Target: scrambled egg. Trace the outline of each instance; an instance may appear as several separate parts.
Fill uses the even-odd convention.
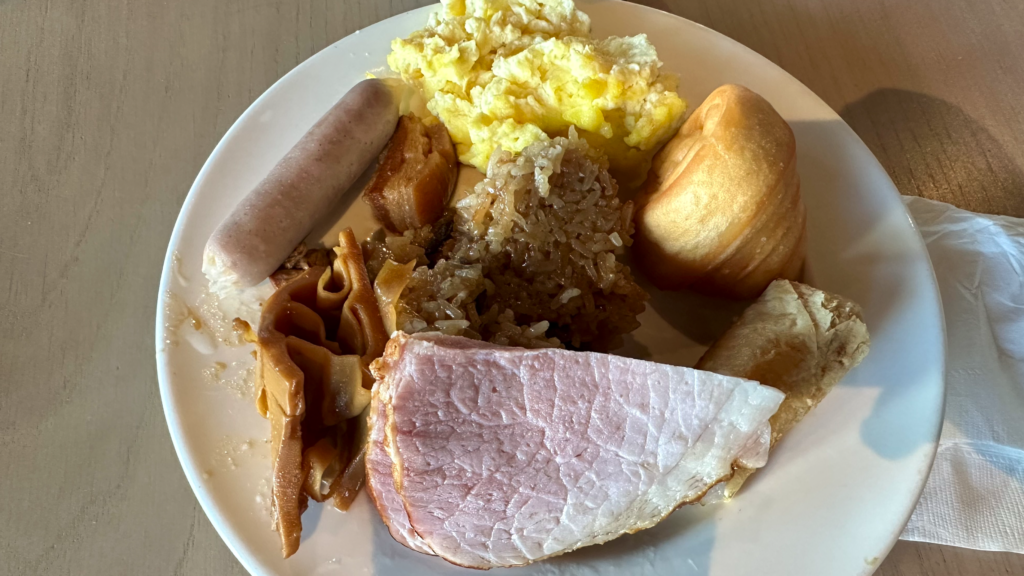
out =
[[[516,152],[537,141],[565,134],[573,124],[585,139],[608,154],[611,171],[623,185],[632,186],[643,180],[654,152],[678,129],[686,106],[675,91],[676,77],[661,73],[656,51],[645,35],[624,38],[614,37],[596,41],[590,37],[590,18],[575,8],[572,0],[443,0],[441,12],[431,15],[428,25],[405,39],[394,40],[388,66],[424,93],[429,110],[441,119],[450,132],[462,162],[484,171],[495,148]]]

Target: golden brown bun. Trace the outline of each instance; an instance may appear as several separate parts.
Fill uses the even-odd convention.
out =
[[[745,88],[727,84],[714,91],[656,156],[639,198],[633,255],[639,266],[660,290],[691,288],[710,294],[738,298],[755,298],[775,278],[798,279],[802,271],[806,244],[805,209],[800,197],[795,141],[791,128],[764,98]]]
[[[697,363],[696,368],[724,375],[750,379],[778,389],[787,395],[771,421],[771,447],[820,403],[846,373],[862,361],[869,351],[870,340],[859,306],[844,298],[795,282],[779,280],[773,282],[724,335],[713,344]],[[754,470],[740,469],[726,486],[724,496],[730,499]]]

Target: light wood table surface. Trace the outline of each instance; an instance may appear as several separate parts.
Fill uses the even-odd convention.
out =
[[[359,28],[425,3],[411,0],[0,0],[0,495],[0,573],[13,575],[242,574],[243,570],[218,537],[192,495],[172,449],[159,401],[154,363],[153,326],[160,265],[176,215],[202,163],[231,124],[274,81],[314,53]],[[695,20],[736,39],[781,65],[822,97],[850,123],[887,168],[902,193],[926,196],[977,211],[1024,216],[1024,1],[1007,0],[643,0],[653,6]],[[1024,556],[901,542],[877,572],[882,575],[983,576],[1024,574]]]

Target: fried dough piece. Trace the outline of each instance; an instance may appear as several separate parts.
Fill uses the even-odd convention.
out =
[[[779,409],[770,420],[772,447],[816,406],[820,403],[846,373],[860,363],[869,351],[870,340],[860,307],[851,301],[800,283],[776,279],[724,335],[716,341],[697,363],[696,368],[726,375],[754,380],[782,391],[786,396]],[[728,499],[734,496],[754,470],[739,469],[718,496]]]
[[[633,257],[639,268],[663,291],[691,288],[704,293],[739,299],[756,298],[775,278],[800,279],[806,250],[806,211],[801,198],[795,138],[790,127],[766,99],[741,86],[726,85],[714,90],[656,156],[638,202]]]
[[[375,218],[389,230],[398,233],[428,225],[439,219],[443,213],[456,180],[458,163],[454,147],[446,128],[440,122],[427,127],[416,115],[408,114],[400,118],[395,132],[380,158],[378,168],[364,194],[364,199],[370,204]]]

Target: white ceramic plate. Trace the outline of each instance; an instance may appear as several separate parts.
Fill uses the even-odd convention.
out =
[[[726,37],[684,19],[636,5],[606,1],[580,5],[592,18],[595,36],[647,33],[668,69],[681,75],[681,92],[693,108],[717,86],[729,82],[744,84],[765,96],[792,125],[798,142],[798,160],[809,226],[808,262],[813,283],[861,303],[872,337],[871,354],[775,451],[768,466],[729,505],[685,508],[654,529],[522,569],[517,574],[859,575],[871,573],[897,539],[919,496],[933,460],[943,409],[944,331],[937,290],[925,248],[885,171],[851,129],[819,98],[776,65]],[[269,429],[248,398],[203,380],[202,371],[217,361],[251,363],[247,349],[221,347],[211,353],[186,343],[164,346],[165,301],[168,290],[194,302],[204,284],[200,270],[202,248],[215,226],[328,108],[369,70],[383,66],[392,39],[422,26],[432,6],[380,22],[323,50],[277,82],[241,116],[207,161],[180,211],[164,264],[157,321],[157,361],[162,400],[172,439],[190,484],[214,526],[245,567],[254,574],[382,574],[471,574],[439,560],[409,551],[392,541],[364,494],[346,515],[312,503],[303,517],[302,545],[295,557],[282,561],[268,514],[269,449],[263,444]],[[667,363],[693,364],[722,314],[708,316],[689,296],[656,294],[627,352]],[[344,221],[364,234],[371,228],[363,204],[348,197]],[[172,254],[180,254],[180,272],[175,272]]]

